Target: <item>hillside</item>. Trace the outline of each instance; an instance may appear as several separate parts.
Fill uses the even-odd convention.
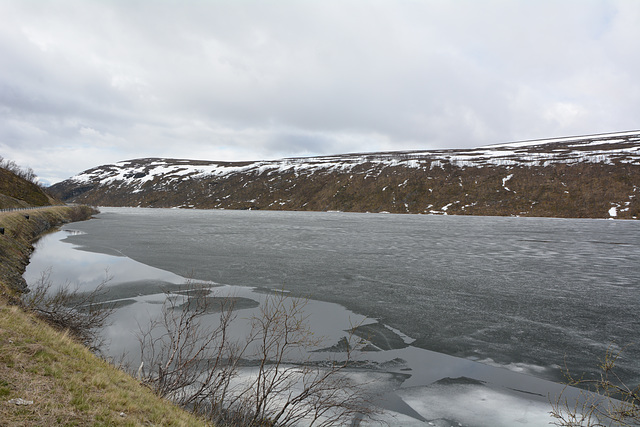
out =
[[[95,205],[114,206],[294,210],[377,212],[610,218],[637,218],[640,214],[640,203],[637,197],[640,180],[640,131],[510,143],[463,150],[414,151],[356,154],[250,162],[223,162],[150,158],[125,161],[90,169],[51,187],[52,193],[63,200]]]
[[[48,195],[47,195],[44,190],[37,185],[25,179],[6,169],[0,167],[0,209],[13,208],[19,208],[39,206],[45,206],[55,204],[61,204]]]

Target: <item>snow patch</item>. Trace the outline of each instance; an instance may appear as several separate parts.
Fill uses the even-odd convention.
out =
[[[622,163],[640,165],[640,131],[562,138],[493,145],[472,149],[398,152],[386,153],[352,154],[303,158],[289,158],[280,160],[231,163],[164,159],[145,159],[120,162],[89,170],[70,178],[74,183],[106,185],[117,182],[124,186],[133,187],[132,191],[156,180],[162,185],[171,182],[178,182],[186,178],[225,177],[240,173],[250,175],[277,175],[283,173],[306,174],[340,172],[375,177],[386,167],[402,166],[408,168],[431,170],[448,166],[461,167],[496,167],[525,166],[536,167],[557,164],[599,163],[606,164]],[[566,143],[558,148],[540,150],[541,144]],[[511,191],[506,185],[513,175],[503,178],[503,186],[507,191]],[[407,185],[405,180],[399,187]]]
[[[511,174],[506,177],[502,179],[502,184],[503,188],[507,191],[511,191],[507,186],[506,188],[506,184],[513,176],[513,174]]]

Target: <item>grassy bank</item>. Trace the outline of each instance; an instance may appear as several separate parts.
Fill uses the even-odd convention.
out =
[[[178,426],[205,425],[205,423],[165,400],[161,399],[124,372],[98,358],[63,332],[54,329],[35,317],[10,304],[10,300],[16,297],[24,283],[21,276],[28,261],[34,239],[51,229],[66,222],[87,219],[92,212],[86,207],[53,207],[38,210],[0,213],[0,226],[5,229],[0,238],[0,425],[16,426],[37,425],[173,425]],[[33,404],[21,405],[15,403],[15,399],[23,399]]]
[[[32,244],[37,237],[58,226],[68,222],[84,220],[89,218],[93,212],[91,208],[84,206],[56,206],[32,210],[5,212],[0,212],[0,227],[4,229],[4,234],[0,234],[0,296],[9,297],[24,289],[27,284],[21,279],[33,248]]]

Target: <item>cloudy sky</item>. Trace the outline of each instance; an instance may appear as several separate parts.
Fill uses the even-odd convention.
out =
[[[215,160],[252,160],[353,152],[416,149],[463,148],[509,141],[640,129],[640,0],[454,0],[274,0],[88,1],[0,0],[0,155],[34,169],[44,183],[53,183],[95,166],[140,157],[167,157]]]

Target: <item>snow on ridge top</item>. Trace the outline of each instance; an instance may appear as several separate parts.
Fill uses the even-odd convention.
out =
[[[602,141],[599,143],[607,143],[607,140],[612,138],[630,136],[635,136],[640,137],[640,130],[631,131],[614,133],[607,133],[587,135],[553,138],[529,140],[505,143],[492,144],[480,147],[478,148],[486,148],[491,149],[501,147],[523,147],[561,142],[574,142],[579,143],[582,141],[587,142],[591,142],[595,140]]]
[[[99,181],[102,185],[118,181],[126,185],[140,186],[157,178],[172,180],[188,177],[195,178],[211,176],[222,177],[237,173],[269,174],[290,172],[294,173],[324,171],[348,172],[359,166],[365,166],[389,167],[400,166],[414,168],[432,169],[446,163],[460,167],[517,166],[544,166],[555,163],[574,164],[580,162],[603,163],[611,164],[614,160],[640,165],[640,131],[574,137],[569,137],[491,145],[472,149],[362,153],[308,157],[288,158],[277,160],[225,162],[198,160],[156,158],[132,159],[102,166],[85,171],[69,179],[81,185]],[[547,143],[565,143],[560,146],[544,147]]]

